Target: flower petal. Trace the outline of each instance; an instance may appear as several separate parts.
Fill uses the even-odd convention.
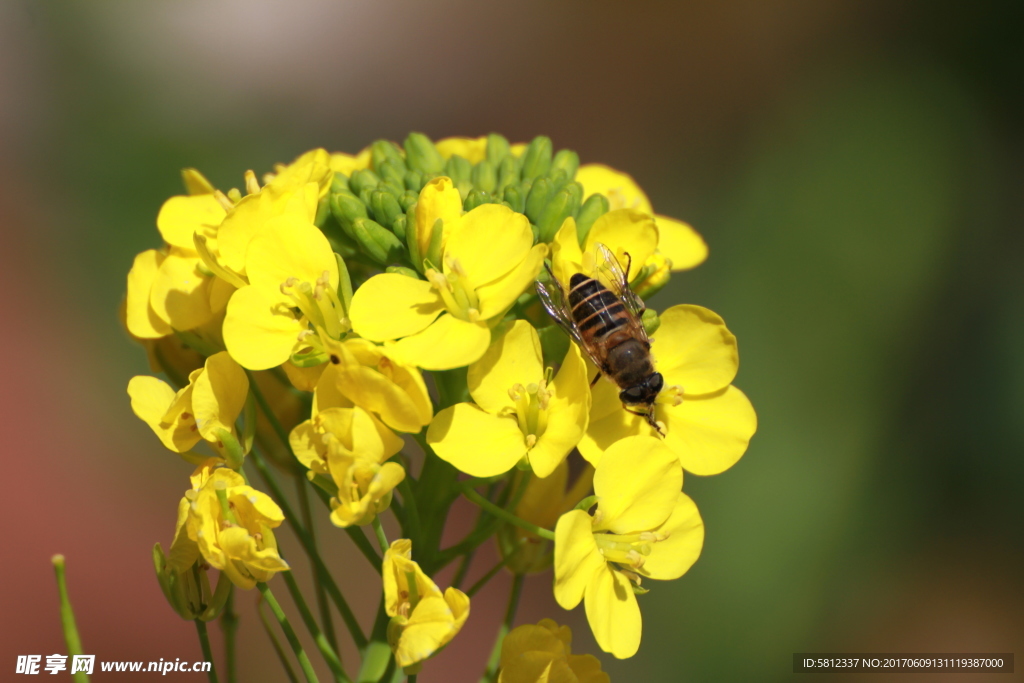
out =
[[[170,334],[174,331],[167,322],[157,315],[150,304],[150,294],[153,282],[166,255],[152,249],[140,253],[136,256],[127,278],[127,290],[125,316],[126,326],[131,334],[142,339],[156,339]]]
[[[730,386],[721,392],[707,396],[684,398],[679,406],[659,409],[659,416],[665,421],[667,430],[665,442],[677,455],[684,469],[697,475],[711,475],[724,471],[737,462],[746,450],[750,439],[756,431],[757,419],[752,406],[746,396],[734,386]]]
[[[426,396],[425,387],[415,371],[405,368],[394,362],[370,342],[363,340],[349,340],[332,348],[332,373],[325,372],[324,376],[334,380],[337,392],[350,401],[368,411],[378,414],[382,421],[394,430],[413,433],[418,432],[430,419],[432,413]],[[317,405],[321,410],[325,406],[318,401]]]
[[[599,501],[598,506],[601,515],[594,529],[607,529],[620,535],[651,530],[665,522],[672,511],[683,482],[683,472],[674,453],[657,437],[641,435],[624,438],[612,445],[603,455],[594,477],[594,489]]]
[[[243,408],[248,395],[249,381],[243,369],[231,357],[227,352],[218,352],[206,360],[204,371],[195,380],[192,397],[193,411],[200,433],[206,440],[215,442],[219,440],[218,429],[233,432],[233,426]]]
[[[172,246],[190,250],[195,250],[193,234],[197,232],[203,235],[220,225],[226,214],[225,209],[213,194],[200,194],[192,196],[175,196],[168,199],[161,208],[157,218],[157,226],[164,240]]]
[[[666,539],[653,544],[651,554],[645,558],[645,563],[638,573],[659,580],[669,580],[679,578],[695,563],[701,552],[704,539],[704,525],[695,503],[685,494],[680,492],[672,513],[663,525],[655,531],[668,535]]]
[[[608,198],[611,209],[630,208],[649,213],[653,212],[650,202],[644,192],[631,176],[602,164],[584,164],[578,168],[575,179],[584,186],[584,199],[595,193],[602,193]]]
[[[585,251],[592,252],[597,243],[604,243],[617,258],[624,272],[629,265],[628,278],[632,279],[655,251],[659,240],[658,228],[654,220],[649,214],[631,209],[619,209],[608,212],[596,220],[587,236]]]
[[[198,432],[191,428],[195,425],[190,421],[186,423],[181,421],[165,422],[164,417],[176,399],[176,393],[168,384],[157,378],[148,376],[135,376],[130,380],[127,388],[133,412],[151,428],[167,449],[180,453],[187,451],[197,444],[201,438]]]
[[[594,574],[602,571],[607,564],[601,556],[594,538],[592,528],[592,518],[584,510],[573,510],[559,517],[555,530],[554,573],[555,578],[554,595],[559,605],[566,609],[572,609],[580,603]]]
[[[463,215],[448,237],[445,248],[445,273],[449,273],[448,262],[456,259],[465,271],[469,286],[474,289],[502,278],[522,262],[533,245],[533,236],[527,217],[503,205],[486,203]]]
[[[262,290],[269,297],[276,296],[290,302],[281,292],[281,284],[293,277],[313,285],[326,271],[331,289],[336,289],[339,281],[339,271],[333,251],[326,237],[315,225],[293,215],[282,215],[268,220],[266,224],[250,241],[246,257],[246,269],[250,284]]]
[[[150,295],[150,305],[155,314],[178,330],[190,330],[203,324],[212,317],[209,296],[209,288],[214,278],[199,270],[200,260],[195,254],[172,249],[160,266],[154,279]]]
[[[465,158],[474,165],[486,159],[487,139],[486,135],[477,138],[459,137],[451,137],[438,140],[435,144],[435,148],[445,160],[456,154]]]
[[[492,343],[482,357],[468,368],[467,381],[470,393],[476,403],[487,412],[496,414],[504,408],[514,406],[508,391],[516,384],[526,385],[540,382],[544,376],[539,338],[533,326],[527,321],[517,320],[507,332]]]
[[[278,366],[288,360],[297,341],[298,335],[307,326],[296,319],[289,307],[276,299],[270,298],[256,287],[248,286],[235,291],[228,303],[223,329],[224,343],[229,353],[240,365],[251,370],[262,370]]]
[[[463,213],[463,201],[459,192],[454,186],[450,178],[443,176],[430,180],[421,190],[415,209],[415,227],[420,254],[424,257],[427,255],[433,229],[438,219],[442,220],[442,246]],[[443,264],[432,264],[436,269]]]
[[[638,650],[641,638],[642,623],[640,610],[630,582],[625,576],[605,563],[602,570],[594,573],[586,589],[585,602],[586,614],[596,641],[602,649],[620,659],[632,657]]]
[[[376,341],[392,340],[415,334],[427,328],[444,309],[444,302],[430,283],[396,273],[384,273],[372,277],[360,286],[353,296],[349,313],[354,331],[364,338]]]
[[[400,638],[394,646],[394,653],[396,664],[401,667],[407,667],[430,657],[458,632],[451,608],[443,598],[438,596],[427,596],[420,601],[402,629]]]
[[[514,418],[491,415],[473,404],[460,403],[439,412],[429,426],[426,439],[439,457],[469,475],[479,477],[495,476],[507,472],[527,453],[524,437]]]
[[[441,316],[421,332],[394,342],[385,342],[385,348],[389,356],[402,363],[428,370],[445,370],[465,366],[479,359],[485,352],[490,344],[491,336],[489,327],[484,323],[467,322],[447,314]]]
[[[371,149],[367,147],[355,155],[343,153],[331,153],[329,163],[332,172],[339,173],[350,177],[355,170],[368,169],[371,161]]]
[[[563,286],[567,287],[572,274],[582,271],[582,250],[580,246],[575,221],[570,217],[564,221],[551,244],[551,253],[552,269],[555,276]]]
[[[532,247],[521,262],[510,272],[501,278],[477,288],[477,293],[480,300],[480,317],[485,320],[493,318],[505,312],[529,287],[532,291],[533,284],[541,270],[548,247],[544,244],[537,244]]]
[[[681,221],[662,215],[656,215],[655,219],[659,230],[659,237],[658,250],[672,262],[671,271],[678,271],[686,270],[698,266],[706,260],[708,253],[708,248],[702,237],[689,225]]]
[[[706,308],[692,305],[678,305],[665,310],[660,316],[661,324],[652,343],[652,352],[658,371],[663,375],[665,386],[680,385],[686,394],[704,394],[718,391],[729,385],[736,376],[739,361],[736,338],[728,329],[720,316]]]
[[[622,438],[637,435],[651,435],[653,431],[642,418],[625,410],[618,398],[618,390],[609,382],[601,380],[592,389],[593,405],[587,430],[585,434],[578,445],[580,452],[586,460],[596,467],[600,462],[605,451]],[[597,416],[604,413],[602,417]]]
[[[529,462],[536,476],[541,477],[548,477],[577,445],[585,433],[589,406],[581,401],[555,397],[549,401],[547,425],[532,449],[528,453]]]

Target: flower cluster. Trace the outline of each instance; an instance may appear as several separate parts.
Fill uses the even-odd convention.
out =
[[[322,615],[314,618],[294,581],[286,574],[288,589],[328,667],[346,681],[330,621],[333,604],[363,657],[359,680],[381,680],[398,666],[412,676],[455,637],[470,616],[470,598],[502,569],[514,575],[510,607],[486,676],[503,681],[608,681],[595,657],[571,654],[569,630],[549,620],[511,630],[524,575],[552,570],[555,599],[568,610],[583,602],[597,645],[618,658],[631,657],[640,647],[643,579],[668,580],[682,576],[700,555],[705,529],[694,502],[682,492],[684,470],[699,475],[720,473],[738,462],[757,426],[751,403],[732,383],[739,367],[736,340],[716,313],[692,304],[642,311],[640,301],[665,287],[673,273],[700,265],[708,253],[702,238],[685,223],[657,214],[632,177],[599,164],[581,165],[574,151],[554,151],[548,137],[513,146],[499,135],[437,141],[413,133],[400,145],[381,140],[354,156],[314,149],[262,178],[246,171],[243,189],[220,190],[194,169],[183,172],[187,194],[167,199],[155,221],[165,244],[137,255],[128,277],[123,319],[129,334],[145,347],[152,369],[166,377],[135,376],[128,386],[132,409],[166,447],[195,466],[169,554],[153,553],[161,586],[179,615],[200,623],[229,610],[232,588],[260,587],[308,676],[312,670],[266,581],[288,570],[272,530],[286,521],[311,559]],[[332,535],[314,535],[312,501],[322,501],[329,519],[380,572],[381,607],[372,633],[364,634],[317,549],[334,542]],[[441,542],[448,509],[461,496],[480,507],[480,517],[465,539],[446,547]],[[495,537],[502,561],[465,592],[461,587],[478,546]],[[452,586],[442,592],[431,576],[457,562]],[[402,536],[389,542],[380,519],[392,515]],[[286,495],[280,477],[296,477],[298,495]],[[215,592],[206,577],[211,568],[221,572]],[[258,471],[264,493],[248,481]]]

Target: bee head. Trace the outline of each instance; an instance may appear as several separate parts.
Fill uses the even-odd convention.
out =
[[[645,378],[642,382],[621,391],[619,395],[620,400],[623,404],[630,405],[653,405],[664,384],[662,374],[655,372]]]

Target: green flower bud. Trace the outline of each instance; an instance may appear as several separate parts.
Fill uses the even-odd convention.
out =
[[[506,156],[497,166],[497,174],[498,178],[497,183],[496,190],[503,190],[509,186],[518,184],[520,180],[519,167],[516,159],[510,156]]]
[[[401,266],[389,266],[384,270],[388,273],[394,273],[401,274],[414,279],[422,279],[416,271],[407,267]]]
[[[401,259],[406,248],[393,233],[374,221],[367,218],[356,218],[352,224],[353,236],[366,255],[379,264],[384,265]]]
[[[543,210],[552,197],[553,193],[553,183],[547,178],[539,178],[533,183],[526,202],[526,209],[525,213],[532,223],[537,223]]]
[[[537,178],[547,174],[552,163],[552,143],[549,137],[543,136],[537,136],[529,145],[523,154],[522,168],[521,173],[524,178]]]
[[[365,187],[359,194],[359,199],[369,210],[371,206],[371,200],[373,192],[377,191],[376,185],[373,187]]]
[[[494,165],[484,159],[472,169],[472,180],[476,188],[488,193],[493,193],[497,186],[497,173]]]
[[[319,200],[316,213],[314,219],[314,223],[317,227],[322,229],[326,223],[331,213],[329,198],[326,196]]]
[[[492,202],[492,196],[487,192],[476,189],[472,189],[469,193],[464,202],[464,209],[468,212],[481,205]]]
[[[592,226],[597,219],[609,211],[610,207],[608,199],[602,194],[598,193],[590,196],[582,205],[576,217],[577,234],[580,244],[584,244],[588,234]]]
[[[351,191],[349,184],[349,178],[343,174],[339,173],[335,173],[332,180],[332,184],[330,189],[330,193],[342,191],[349,192]]]
[[[643,311],[642,320],[643,325],[648,336],[652,336],[660,326],[660,319],[657,312],[653,309],[648,308]]]
[[[392,194],[397,199],[405,191],[403,183],[396,183],[388,179],[383,179],[375,189]]]
[[[337,192],[330,195],[330,208],[335,219],[347,235],[352,236],[351,229],[352,222],[356,219],[368,217],[366,205],[349,192]]]
[[[371,205],[376,221],[386,227],[391,227],[397,217],[403,215],[402,209],[394,194],[386,192],[378,191],[374,191],[371,196]]]
[[[469,194],[474,188],[471,180],[467,179],[463,179],[456,182],[454,187],[458,190],[463,201],[465,201]]]
[[[353,287],[350,273],[344,259],[339,254],[335,253],[336,262],[339,272],[339,282],[337,292],[339,298],[344,308],[344,314],[347,318],[353,295]]]
[[[422,256],[424,260],[439,267],[442,262],[441,255],[443,228],[443,220],[438,218],[432,228],[430,242],[428,246],[427,253]]]
[[[406,163],[411,169],[419,171],[425,174],[432,173],[441,173],[445,165],[445,161],[429,138],[421,133],[410,133],[403,144],[406,154]]]
[[[417,193],[421,190],[425,183],[421,172],[410,170],[404,174],[404,185],[407,190]]]
[[[574,182],[567,185],[556,193],[552,199],[546,204],[536,222],[538,228],[540,241],[551,242],[567,217],[573,216],[578,212],[583,191],[582,185]]]
[[[380,172],[382,166],[385,162],[389,161],[404,169],[405,165],[405,159],[399,147],[393,142],[386,140],[377,140],[371,146],[371,157],[372,167]]]
[[[568,352],[570,343],[568,335],[557,325],[547,325],[536,329],[540,340],[543,358],[546,366],[555,366],[563,361],[567,352]]]
[[[402,207],[403,211],[406,211],[418,201],[418,193],[410,190],[407,190],[399,196],[399,202]]]
[[[493,166],[498,166],[511,152],[508,140],[504,136],[494,133],[490,133],[487,138],[486,153],[486,160]]]
[[[403,213],[395,218],[391,226],[392,230],[399,239],[404,242],[406,240],[407,222],[406,215]]]
[[[564,149],[556,153],[552,161],[551,169],[550,173],[560,170],[564,171],[569,179],[573,179],[579,166],[579,156],[575,151]]]
[[[520,188],[515,185],[511,185],[504,188],[503,197],[504,201],[508,203],[513,210],[519,213],[524,213],[525,209],[525,201],[524,196]]]
[[[383,180],[393,184],[404,190],[404,185],[405,175],[407,171],[404,162],[400,164],[390,160],[385,160],[380,166],[376,167],[379,174]]]
[[[420,252],[416,228],[415,207],[415,203],[406,209],[406,235],[405,240],[410,260],[413,265],[418,271],[422,271],[423,265],[423,256]]]
[[[454,155],[446,161],[444,173],[453,180],[453,184],[458,185],[463,181],[470,181],[472,172],[472,166],[468,160],[458,155]]]
[[[376,189],[377,186],[381,179],[374,171],[367,169],[361,169],[353,172],[349,182],[352,193],[360,197],[365,189]]]

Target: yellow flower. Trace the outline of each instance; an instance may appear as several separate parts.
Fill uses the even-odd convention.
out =
[[[535,476],[530,477],[525,492],[513,512],[516,516],[541,528],[552,528],[560,516],[572,509],[591,492],[595,468],[586,463],[583,470],[567,491],[569,471],[568,461],[563,459],[550,476],[543,478]],[[506,524],[499,528],[498,535],[499,550],[509,570],[518,574],[544,571],[552,565],[552,550],[549,542],[517,526]]]
[[[331,500],[331,522],[340,527],[368,524],[390,504],[392,490],[405,478],[405,472],[401,464],[385,461],[403,448],[403,441],[371,415],[360,408],[335,408],[320,409],[313,418],[299,425],[292,431],[289,439],[297,459],[315,473],[330,476],[338,489],[337,497]]]
[[[546,244],[533,245],[533,235],[526,217],[500,205],[484,204],[460,217],[442,218],[444,237],[440,264],[431,263],[425,272],[426,281],[393,272],[373,276],[354,293],[350,313],[353,330],[364,338],[384,343],[387,354],[403,363],[431,370],[441,370],[465,366],[477,360],[484,354],[491,340],[490,323],[496,322],[537,277],[546,253]],[[437,206],[436,212],[444,213],[458,201],[458,191],[443,181],[424,188],[420,201],[427,202],[429,192],[436,195],[431,202]],[[433,209],[424,220],[429,222]]]
[[[248,394],[249,384],[245,373],[225,351],[208,357],[203,367],[189,374],[189,384],[176,393],[166,382],[150,376],[135,376],[130,381],[128,387],[133,412],[149,426],[167,448],[178,453],[185,453],[202,440],[206,441],[219,453],[223,453],[222,431],[237,437],[235,423],[243,408]]]
[[[632,436],[621,440],[608,449],[596,471],[594,485],[599,504],[593,518],[584,510],[571,511],[560,518],[555,530],[555,598],[564,609],[572,609],[584,600],[587,617],[598,645],[618,658],[632,657],[638,649],[641,635],[641,618],[634,587],[639,585],[642,577],[663,580],[679,578],[699,557],[704,535],[703,523],[692,500],[681,492],[683,473],[674,454],[657,438],[649,436]]]
[[[329,164],[332,171],[336,173],[340,173],[346,176],[351,176],[354,171],[369,168],[372,159],[370,147],[366,147],[355,155],[343,153],[333,153],[330,155]]]
[[[459,632],[469,615],[469,598],[457,588],[450,587],[442,594],[438,587],[411,558],[411,540],[399,539],[392,543],[383,560],[383,582],[385,610],[392,620],[388,628],[388,639],[398,665],[407,669],[407,673],[415,673],[418,669],[408,669],[429,658],[446,645]]]
[[[318,187],[318,197],[323,198],[330,189],[334,174],[331,155],[321,148],[308,151],[301,155],[290,164],[276,164],[274,173],[265,175],[264,180],[268,187],[284,189],[293,189],[303,187],[310,183],[315,183]]]
[[[460,403],[441,411],[432,422],[427,433],[427,440],[439,457],[471,476],[487,477],[505,473],[525,457],[538,477],[548,477],[577,444],[586,430],[590,399],[585,364],[577,347],[572,344],[556,378],[549,383],[543,366],[540,343],[536,330],[527,322],[518,320],[506,334],[494,342],[480,360],[470,366],[468,373],[469,392],[475,403]]]
[[[277,572],[290,569],[288,565],[278,554],[276,540],[272,530],[283,522],[285,516],[269,496],[247,485],[236,471],[216,466],[216,461],[211,459],[199,467],[192,476],[192,488],[184,495],[188,505],[187,514],[179,516],[178,528],[171,550],[171,561],[176,568],[189,558],[191,551],[187,544],[193,543],[207,563],[225,573],[234,584],[245,589],[251,588],[258,582],[265,582]],[[180,558],[175,552],[180,547]]]
[[[339,271],[335,256],[324,234],[306,219],[291,215],[281,215],[270,219],[250,241],[246,251],[245,268],[250,284],[237,290],[228,303],[223,329],[225,345],[233,358],[243,366],[253,370],[269,369],[285,362],[299,343],[317,342],[317,336],[309,334],[310,325],[332,339],[339,339],[346,330],[342,305],[337,294]]]
[[[579,167],[575,180],[583,185],[586,197],[596,193],[604,194],[608,198],[611,209],[630,208],[655,217],[660,234],[658,250],[671,261],[673,271],[690,269],[702,263],[707,257],[707,247],[700,235],[688,224],[663,215],[655,215],[649,200],[637,183],[629,175],[600,164],[587,164]],[[645,261],[640,261],[637,265],[643,265]]]
[[[600,661],[592,655],[571,655],[572,632],[568,626],[560,626],[551,619],[542,619],[537,625],[530,624],[519,626],[507,634],[502,643],[498,683],[610,683],[610,676],[602,671]]]
[[[629,268],[627,275],[630,280],[639,273],[640,268],[654,256],[659,240],[658,228],[649,215],[630,209],[619,209],[605,214],[598,218],[591,228],[581,249],[577,236],[575,221],[570,218],[563,223],[552,244],[552,272],[566,288],[572,275],[579,272],[596,277],[594,269],[598,262],[597,245],[604,244],[616,257],[624,272]]]
[[[706,475],[719,473],[734,465],[744,453],[757,427],[756,415],[747,397],[731,383],[738,369],[737,341],[717,314],[700,306],[678,305],[665,310],[660,316],[661,324],[652,341],[651,351],[656,370],[662,374],[665,386],[655,403],[655,416],[664,426],[666,445],[675,453],[686,470],[695,474]],[[627,435],[653,433],[645,419],[624,410],[618,396],[618,389],[612,382],[601,380],[592,389],[593,402],[588,431],[579,444],[580,453],[596,466],[608,448]]]

